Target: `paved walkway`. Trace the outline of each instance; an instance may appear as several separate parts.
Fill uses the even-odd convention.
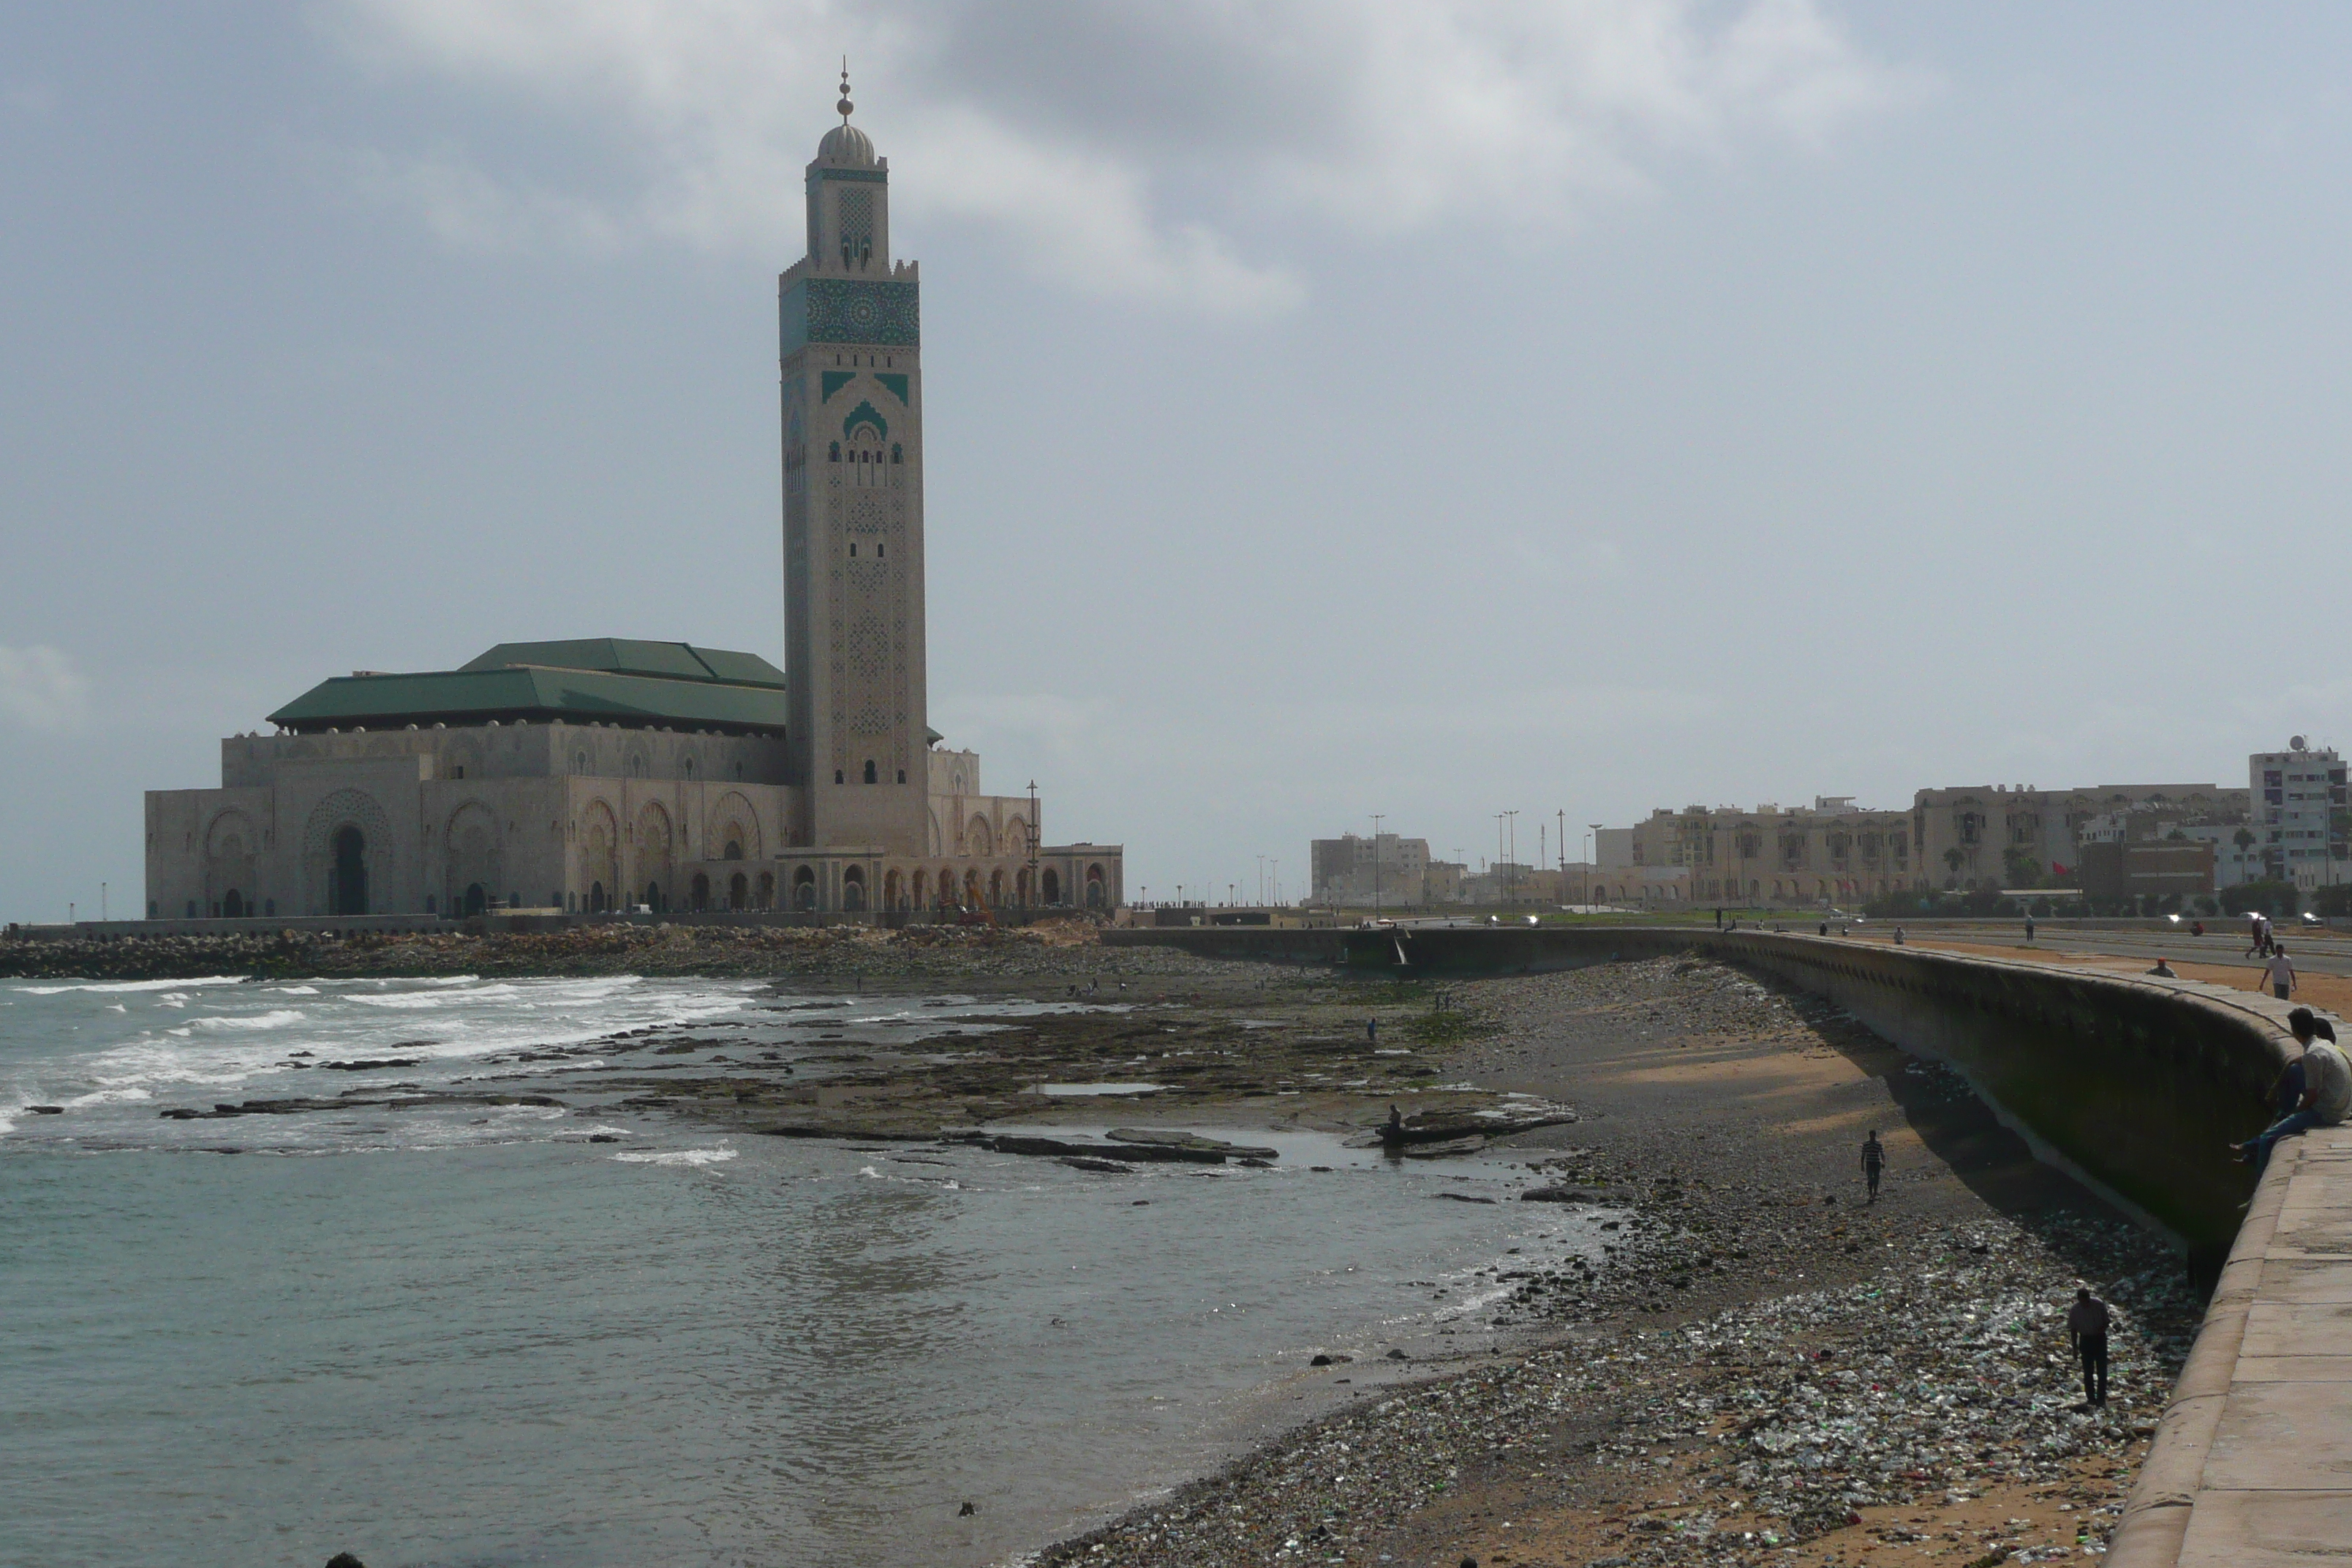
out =
[[[2117,1568],[2307,1568],[2322,1563],[2352,1563],[2352,1125],[2316,1131],[2281,1143],[2253,1199],[2128,1509],[2111,1559]],[[2231,993],[2230,999],[2284,1023],[2289,1005],[2245,993]]]

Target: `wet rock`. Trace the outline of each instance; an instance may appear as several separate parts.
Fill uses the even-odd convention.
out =
[[[1126,1144],[1191,1151],[1238,1159],[1275,1160],[1280,1156],[1276,1149],[1240,1145],[1194,1133],[1130,1129],[1112,1129],[1105,1135],[1111,1141]]]
[[[364,1568],[364,1564],[353,1554],[348,1552],[341,1552],[328,1561],[324,1568]]]
[[[1475,1135],[1443,1142],[1403,1145],[1400,1151],[1404,1158],[1422,1160],[1446,1158],[1478,1153],[1488,1148],[1488,1141],[1484,1135]]]
[[[1038,1134],[1007,1134],[992,1135],[978,1141],[980,1145],[1000,1153],[1060,1158],[1068,1156],[1111,1157],[1130,1163],[1223,1164],[1227,1155],[1220,1149],[1150,1143],[1117,1145]]]
[[[37,1115],[59,1115],[63,1113],[63,1107],[52,1105],[31,1105],[26,1108],[32,1113]]]
[[[1057,1163],[1074,1169],[1098,1173],[1134,1174],[1133,1166],[1110,1159],[1082,1155],[1072,1155],[1060,1158]]]

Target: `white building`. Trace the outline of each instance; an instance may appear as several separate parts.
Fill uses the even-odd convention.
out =
[[[2284,752],[2255,753],[2249,757],[2250,826],[2257,837],[2263,879],[2291,881],[2306,891],[2332,883],[2352,880],[2352,851],[2347,851],[2347,767],[2334,749],[2313,750],[2297,735]]]

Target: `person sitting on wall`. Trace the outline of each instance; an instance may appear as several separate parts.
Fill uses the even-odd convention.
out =
[[[2177,973],[2170,968],[2167,961],[2160,956],[2156,964],[2147,973],[2153,976],[2168,978],[2179,978]]]
[[[2283,1068],[2268,1092],[2265,1101],[2269,1113],[2274,1120],[2287,1116],[2299,1107],[2304,1098],[2307,1080],[2305,1066],[2302,1058],[2298,1057]]]
[[[2289,1014],[2289,1028],[2304,1047],[2301,1063],[2305,1079],[2299,1103],[2254,1139],[2232,1147],[2239,1161],[2254,1164],[2258,1180],[2277,1142],[2315,1127],[2340,1124],[2352,1108],[2352,1066],[2338,1048],[2333,1026],[2305,1007],[2297,1007]]]

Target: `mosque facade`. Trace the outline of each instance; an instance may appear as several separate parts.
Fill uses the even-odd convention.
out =
[[[146,798],[147,916],[158,920],[473,914],[493,909],[564,910],[791,910],[850,913],[1058,907],[1108,910],[1124,900],[1120,846],[1044,843],[1038,795],[985,793],[977,752],[945,748],[927,720],[922,405],[918,267],[889,253],[887,163],[851,120],[845,80],[839,113],[806,172],[807,253],[779,277],[786,668],[748,653],[614,637],[498,645],[457,670],[335,677],[269,715],[276,732],[225,739],[220,788],[149,792]]]

